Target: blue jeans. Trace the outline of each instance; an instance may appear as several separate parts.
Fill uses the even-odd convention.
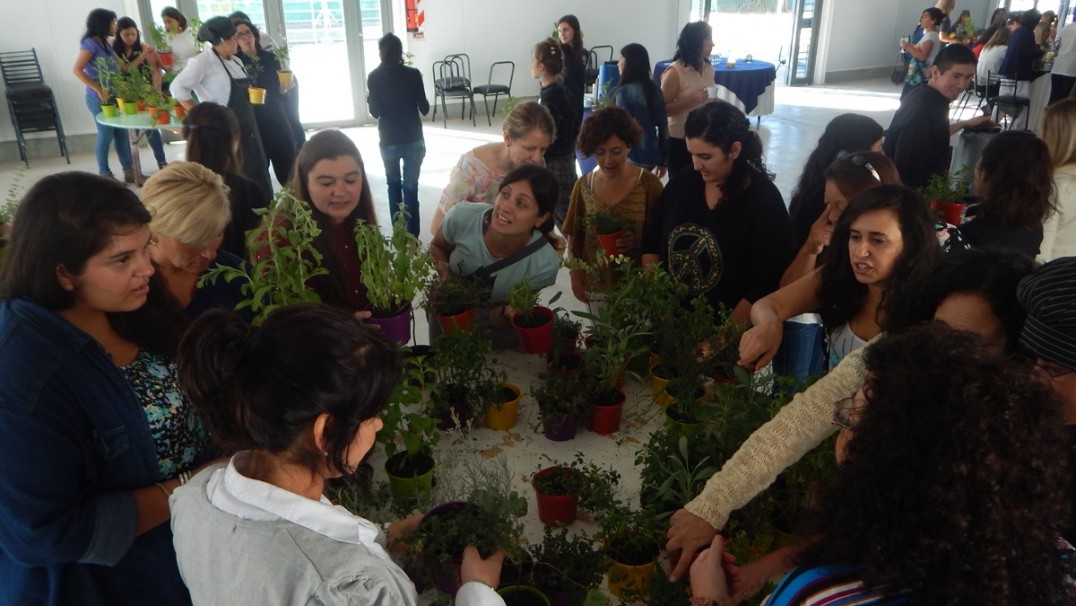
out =
[[[823,325],[785,321],[783,325],[782,341],[777,354],[773,360],[775,373],[795,378],[802,386],[809,377],[816,377],[822,375],[825,358],[823,348]]]
[[[95,152],[99,174],[106,174],[110,173],[108,154],[111,142],[115,142],[116,152],[123,170],[127,171],[131,169],[132,163],[130,146],[126,130],[103,125],[95,121],[97,116],[102,112],[98,97],[94,96],[85,96],[86,105],[94,117],[97,130],[97,138]]]
[[[161,134],[159,130],[154,129],[148,131],[146,134],[146,138],[149,146],[152,150],[156,161],[158,165],[165,164],[167,160],[163,146],[163,142]]]
[[[424,141],[420,140],[412,143],[395,145],[382,145],[380,149],[385,168],[390,210],[394,214],[403,203],[406,214],[406,227],[411,234],[418,236],[420,232],[420,215],[418,197],[418,183],[421,167],[426,151]]]

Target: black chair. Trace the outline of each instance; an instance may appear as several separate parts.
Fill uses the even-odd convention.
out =
[[[957,100],[955,118],[959,119],[963,114],[970,102],[972,98],[978,99],[975,111],[982,109],[986,104],[988,98],[995,96],[999,93],[999,85],[991,85],[977,77],[973,77],[968,86]]]
[[[470,60],[468,55],[461,53],[446,56],[443,60],[435,62],[433,67],[435,95],[432,120],[435,121],[437,109],[437,97],[441,99],[444,125],[447,129],[447,98],[459,98],[464,100],[461,110],[461,121],[466,110],[467,100],[470,100],[470,113],[473,125],[475,125],[475,112],[471,80]]]
[[[486,84],[472,87],[472,93],[475,95],[482,95],[487,115],[487,122],[491,126],[491,115],[495,115],[497,102],[500,94],[506,94],[511,99],[510,89],[514,78],[514,72],[515,66],[513,61],[499,61],[494,63],[490,67],[489,76]],[[500,71],[509,70],[507,84],[499,83],[494,83],[494,73],[498,66],[503,66]],[[491,114],[487,99],[489,95],[494,95],[494,104],[492,114]]]
[[[1005,130],[1011,130],[1013,125],[1026,110],[1030,114],[1030,97],[1016,95],[1017,84],[1016,80],[1008,78],[996,73],[988,72],[986,101],[988,106],[1002,115],[1010,117]],[[1005,88],[1012,89],[1012,94],[1001,94]],[[1027,126],[1029,115],[1024,119]]]
[[[599,50],[608,50],[608,62],[613,60],[614,47],[610,45],[599,45],[591,48],[587,51],[587,59],[585,69],[585,81],[587,90],[591,90],[598,78],[601,66],[603,61],[599,56]]]
[[[25,133],[55,131],[62,154],[70,165],[70,159],[61,120],[56,102],[50,87],[45,84],[35,48],[28,51],[0,52],[0,71],[3,77],[8,108],[14,129],[21,160],[29,167]]]

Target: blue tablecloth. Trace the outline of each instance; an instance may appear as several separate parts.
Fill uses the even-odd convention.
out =
[[[724,61],[714,65],[715,72],[714,83],[728,88],[743,102],[745,115],[751,113],[757,105],[759,97],[776,78],[776,68],[774,64],[757,60],[748,63],[739,58],[734,68],[729,69]],[[664,59],[656,64],[654,70],[654,81],[660,88],[660,79],[662,74],[673,61]]]

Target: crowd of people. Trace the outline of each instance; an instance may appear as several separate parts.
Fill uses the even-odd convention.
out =
[[[973,170],[979,212],[961,226],[940,222],[917,189],[947,170],[949,136],[990,117],[950,122],[948,108],[998,47],[1052,46],[1054,23],[1029,10],[1006,37],[1004,13],[980,37],[980,57],[964,43],[976,37],[963,14],[950,24],[953,0],[922,12],[923,37],[901,45],[913,58],[900,107],[887,130],[869,117],[845,113],[832,120],[811,152],[787,206],[766,165],[764,144],[741,109],[707,97],[713,32],[705,22],[687,24],[659,87],[650,78],[648,51],[637,42],[623,46],[612,104],[581,118],[585,50],[578,18],[567,14],[532,51],[531,75],[542,83],[539,100],[516,103],[503,119],[503,139],[471,149],[457,161],[432,218],[430,251],[440,276],[482,274],[492,282],[479,317],[497,348],[514,347],[508,289],[525,280],[536,290],[553,285],[567,255],[573,295],[593,307],[617,288],[617,274],[602,266],[592,218],[603,212],[624,221],[617,248],[647,270],[656,266],[747,330],[736,345],[742,366],[757,372],[770,365],[808,385],[753,435],[670,520],[666,537],[672,578],[689,577],[694,604],[731,605],[756,593],[767,579],[787,573],[766,604],[1045,604],[1074,599],[1069,540],[1076,538],[1076,500],[1069,462],[1076,447],[1076,150],[1076,98],[1058,98],[1045,112],[1042,135],[1013,131],[993,136]],[[98,69],[143,70],[185,106],[186,161],[161,164],[138,195],[111,176],[107,150],[114,141],[126,177],[131,177],[129,149],[113,128],[98,126],[97,175],[69,172],[43,177],[22,197],[0,265],[0,436],[11,452],[0,463],[0,580],[14,602],[35,604],[416,603],[416,587],[392,558],[419,516],[380,527],[324,498],[325,481],[354,471],[370,450],[403,365],[399,351],[365,322],[371,311],[353,233],[358,223],[379,224],[363,157],[351,138],[330,128],[307,137],[294,117],[295,88],[244,70],[244,63],[276,67],[271,40],[242,13],[207,19],[196,32],[200,54],[179,10],[162,11],[175,56],[173,79],[132,21],[101,8],[90,13],[75,67],[91,113],[108,94],[95,76]],[[269,165],[320,229],[312,247],[324,272],[307,281],[322,303],[283,307],[255,327],[238,284],[203,280],[212,269],[256,263],[259,243],[249,238],[272,191]],[[731,562],[720,533],[730,514],[769,486],[785,468],[836,432],[838,471],[801,541],[752,562]],[[377,118],[391,206],[403,208],[407,231],[420,235],[418,181],[425,150],[420,116],[429,111],[420,73],[403,64],[402,41],[390,33],[379,41],[381,65],[370,74],[370,109]],[[484,555],[470,546],[461,556],[459,604],[496,605],[503,552]],[[247,101],[248,79],[273,91],[261,107]],[[595,171],[576,176],[575,150],[596,158]]]

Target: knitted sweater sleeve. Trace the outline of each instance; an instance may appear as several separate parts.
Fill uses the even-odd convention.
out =
[[[851,397],[862,384],[866,376],[863,347],[847,355],[835,368],[804,391],[798,394],[769,421],[753,433],[728,460],[719,472],[711,477],[700,495],[685,505],[685,509],[720,530],[727,522],[731,512],[742,507],[769,486],[781,472],[832,434],[835,429],[831,422],[835,403],[844,398]]]

